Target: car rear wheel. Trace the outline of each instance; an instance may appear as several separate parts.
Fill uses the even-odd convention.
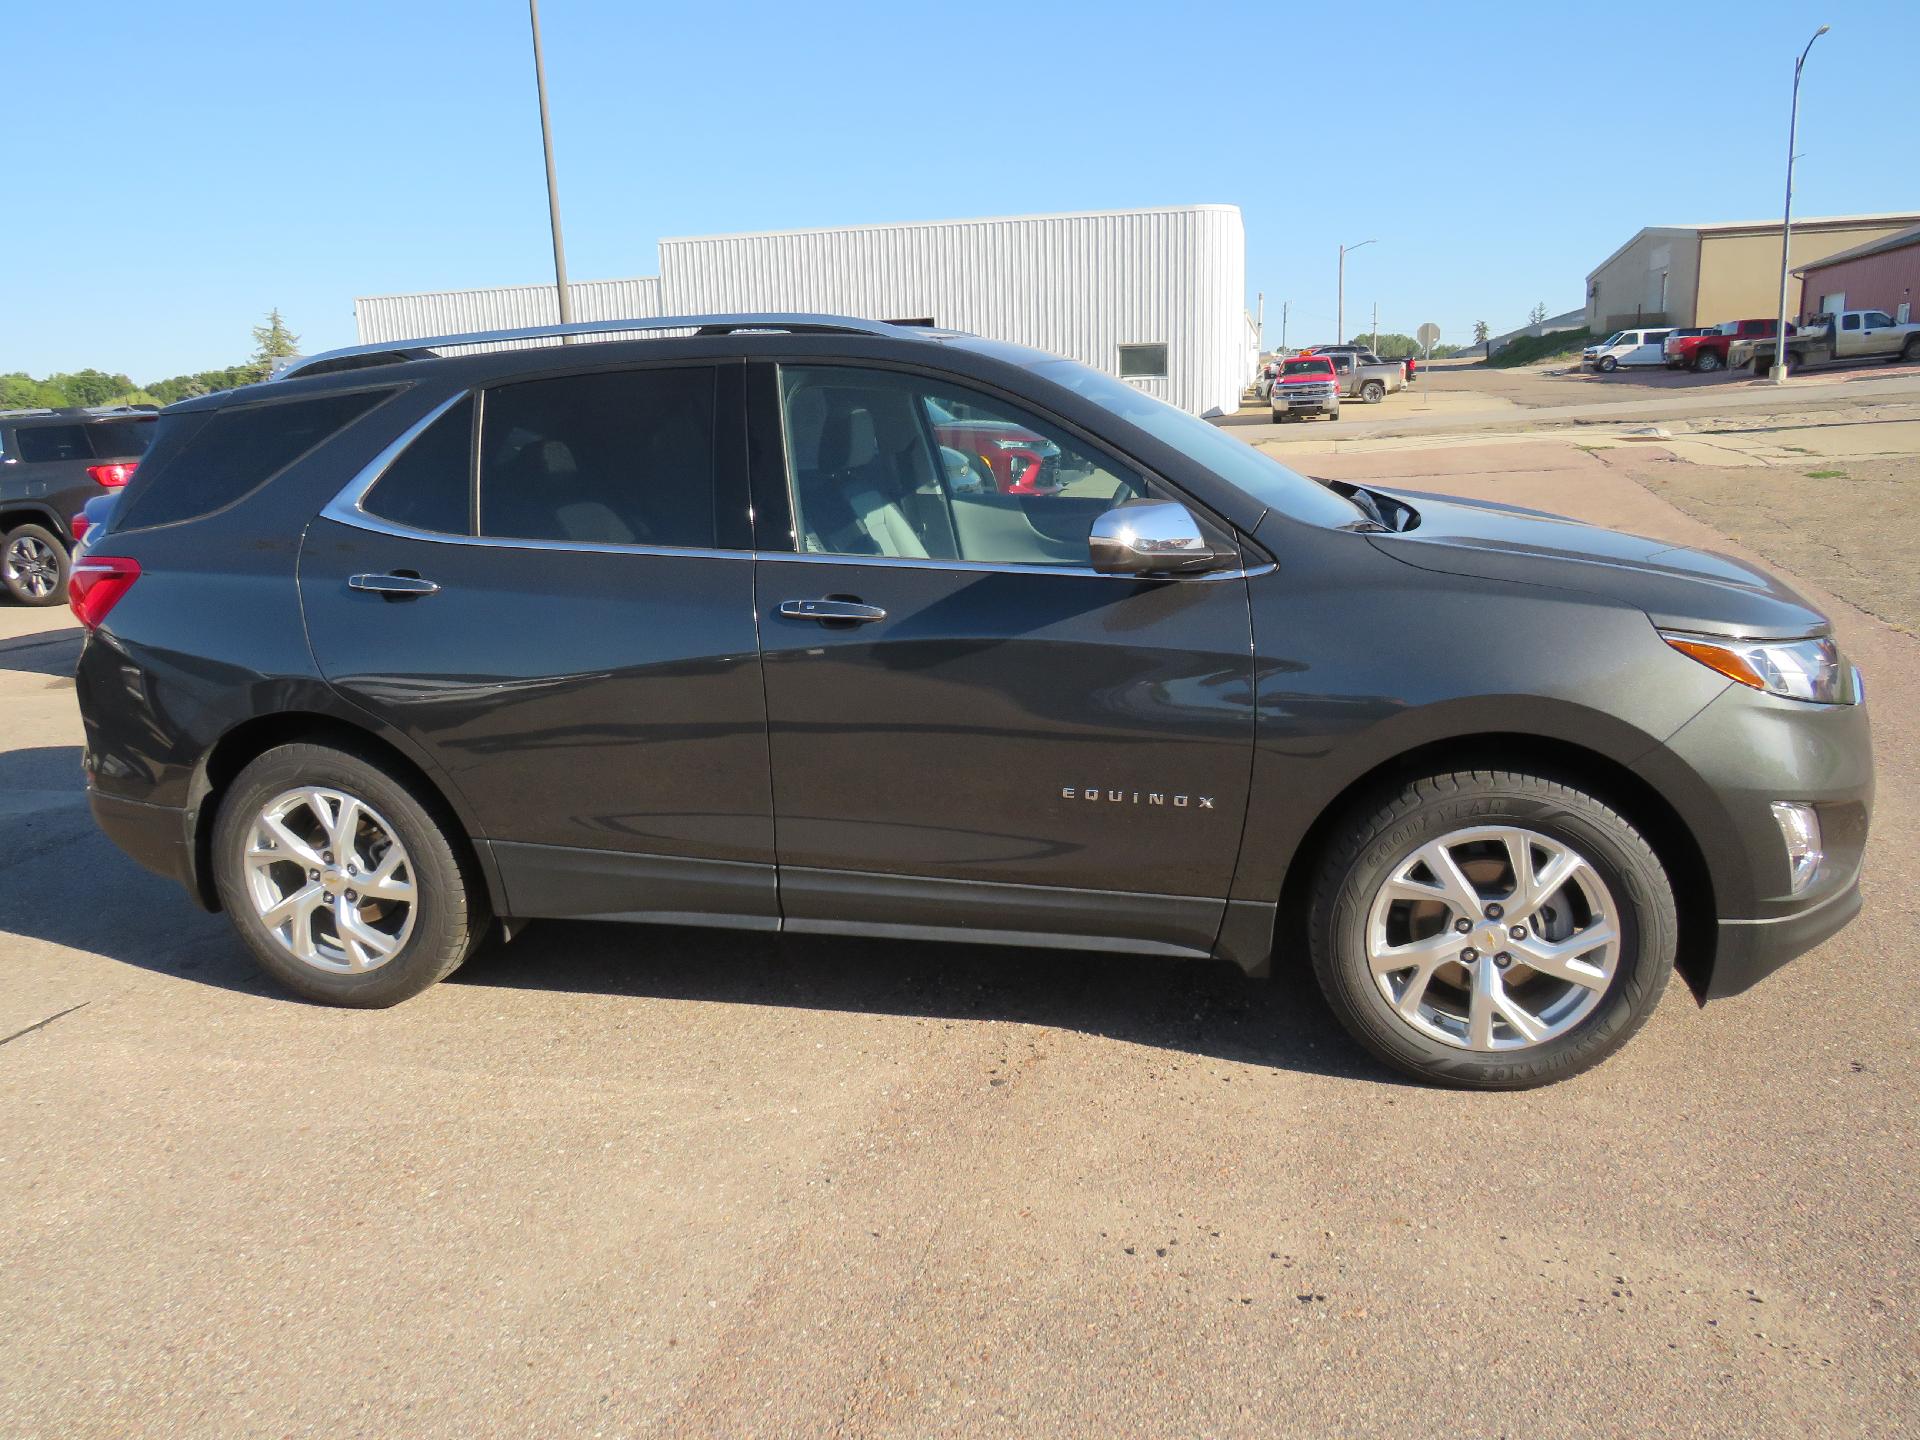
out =
[[[333,747],[300,743],[268,750],[248,765],[234,781],[219,809],[213,842],[214,878],[225,910],[262,968],[288,988],[309,999],[342,1006],[383,1007],[408,999],[448,975],[464,961],[487,927],[486,903],[451,829],[398,779],[367,759]]]
[[[1713,372],[1722,368],[1723,362],[1719,354],[1714,351],[1703,351],[1696,356],[1694,363],[1695,370],[1702,372]]]
[[[1310,918],[1310,948],[1317,977],[1333,1011],[1354,1037],[1385,1062],[1420,1079],[1463,1088],[1516,1089],[1550,1083],[1589,1069],[1624,1044],[1654,1010],[1673,968],[1677,942],[1676,908],[1669,881],[1653,850],[1627,819],[1591,794],[1545,777],[1511,772],[1471,771],[1430,776],[1408,785],[1360,819],[1319,871]]]
[[[1901,360],[1907,362],[1920,362],[1920,335],[1908,337],[1901,353]]]
[[[7,532],[0,550],[0,578],[9,594],[22,604],[33,606],[49,606],[61,603],[65,597],[70,558],[67,548],[57,534],[42,525],[28,523],[20,525]]]
[[[1363,386],[1362,395],[1366,403],[1373,404],[1381,403],[1386,393],[1384,383],[1377,381],[1369,381]]]

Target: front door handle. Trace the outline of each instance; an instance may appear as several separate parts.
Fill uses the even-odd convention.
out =
[[[849,600],[832,598],[805,600],[788,600],[779,604],[778,611],[784,617],[809,620],[825,623],[868,623],[884,619],[886,612],[880,607]]]
[[[349,588],[359,591],[376,593],[389,597],[411,597],[429,595],[439,592],[438,584],[415,575],[396,573],[382,574],[359,574],[348,577]]]

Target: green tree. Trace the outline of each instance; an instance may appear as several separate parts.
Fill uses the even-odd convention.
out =
[[[1485,344],[1490,336],[1490,328],[1487,321],[1481,320],[1475,322],[1473,330],[1473,341],[1477,344]]]
[[[0,409],[27,409],[56,407],[65,403],[64,398],[46,382],[34,379],[23,372],[13,372],[0,376]]]
[[[126,375],[112,375],[90,368],[78,372],[58,374],[49,377],[46,384],[60,393],[64,404],[78,406],[106,405],[134,389],[134,382]]]
[[[274,308],[270,313],[266,324],[252,329],[256,348],[248,367],[253,380],[265,380],[271,373],[274,361],[298,355],[299,337],[288,329],[278,309]]]

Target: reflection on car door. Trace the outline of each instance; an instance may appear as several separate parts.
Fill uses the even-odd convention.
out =
[[[867,927],[877,933],[1071,936],[1075,942],[1204,954],[1214,944],[1238,853],[1252,742],[1250,621],[1245,581],[1236,575],[1157,582],[1098,575],[1087,564],[1086,530],[1116,500],[1154,492],[1153,482],[1055,424],[941,379],[832,366],[755,368],[756,445],[757,582],[783,910],[789,929]],[[1061,485],[1048,495],[1005,495],[984,484],[958,490],[927,416],[962,408],[1008,426],[1008,444],[1052,446]]]
[[[635,368],[506,384],[450,403],[407,434],[313,524],[302,552],[301,589],[318,665],[337,690],[435,762],[469,807],[517,914],[675,917],[744,914],[747,924],[778,924],[764,706],[753,614],[740,364]],[[432,593],[398,589],[416,575]]]

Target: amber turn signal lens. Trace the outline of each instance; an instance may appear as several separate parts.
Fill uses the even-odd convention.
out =
[[[1766,689],[1764,678],[1738,653],[1720,646],[1664,635],[1666,643],[1697,661],[1736,682],[1760,690]]]

